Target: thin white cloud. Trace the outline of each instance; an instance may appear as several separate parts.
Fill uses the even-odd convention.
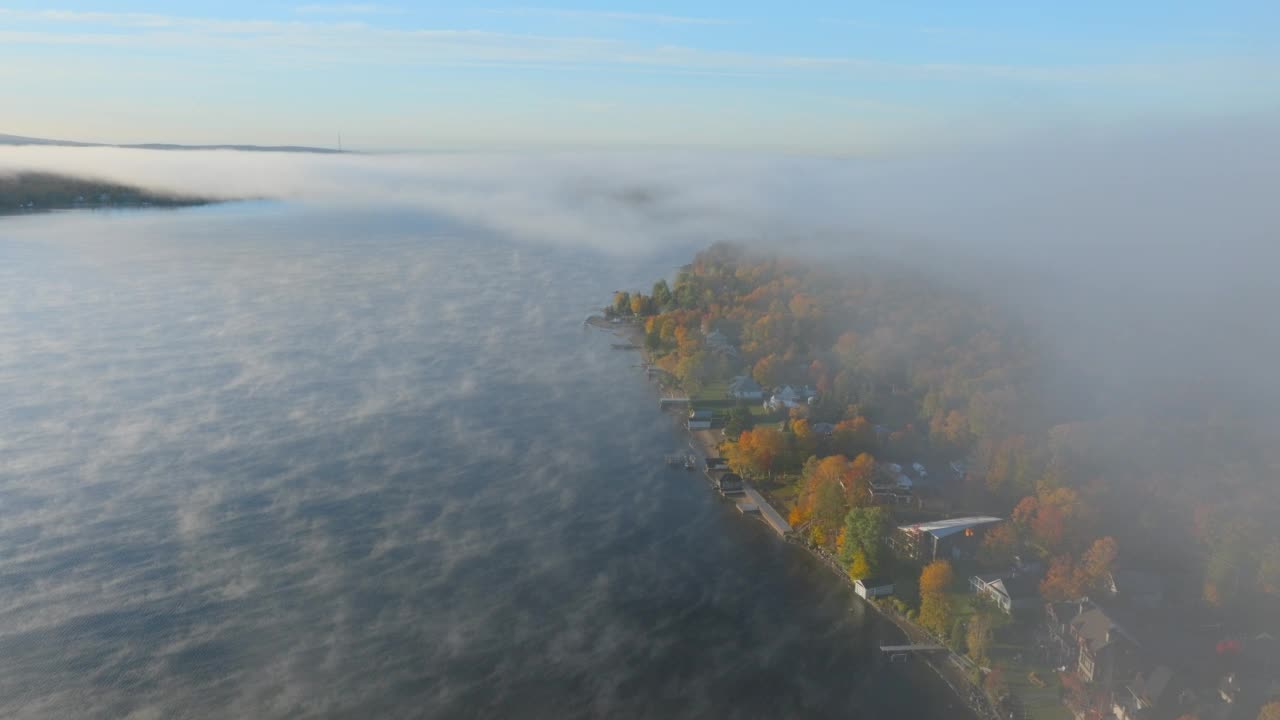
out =
[[[1274,63],[1259,61],[1188,62],[1176,65],[1127,63],[1042,66],[957,63],[907,63],[846,56],[814,56],[723,51],[676,45],[650,46],[607,38],[436,28],[394,29],[357,22],[327,22],[217,19],[169,15],[48,10],[32,11],[0,8],[0,17],[51,25],[100,25],[142,32],[112,33],[23,28],[0,32],[0,40],[9,45],[36,44],[149,48],[198,47],[261,51],[266,56],[293,59],[288,53],[312,52],[301,59],[322,63],[367,64],[478,65],[557,67],[640,67],[663,72],[752,73],[834,72],[883,78],[950,79],[970,77],[1043,83],[1152,84],[1211,71],[1261,78]],[[592,13],[619,19],[675,22],[701,19],[634,13]],[[572,11],[534,9],[530,12],[568,12]]]
[[[539,7],[491,8],[484,12],[495,14],[526,16],[540,16],[564,19],[671,25],[709,26],[738,24],[739,21],[729,18],[618,11],[590,11],[586,10]]]
[[[402,12],[399,8],[379,4],[367,3],[351,3],[347,4],[312,4],[302,5],[294,8],[294,12],[306,14],[351,15],[392,14]]]

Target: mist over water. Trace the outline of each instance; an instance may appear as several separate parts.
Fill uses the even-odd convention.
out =
[[[659,459],[684,441],[635,369],[636,355],[609,349],[607,337],[582,330],[580,319],[615,288],[653,279],[688,259],[683,251],[624,260],[596,251],[515,243],[408,213],[337,211],[273,204],[162,212],[74,213],[3,219],[0,230],[0,716],[37,717],[957,717],[958,710],[922,668],[885,663],[874,646],[898,639],[825,570],[716,499],[698,475],[666,469]]]

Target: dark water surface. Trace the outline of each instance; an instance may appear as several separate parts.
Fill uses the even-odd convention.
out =
[[[487,718],[957,717],[950,700],[923,668],[885,663],[874,646],[899,639],[823,568],[717,500],[697,476],[661,466],[660,457],[683,442],[626,353],[610,350],[607,336],[581,329],[581,318],[616,287],[635,286],[667,272],[686,257],[619,260],[580,249],[512,244],[407,216],[336,214],[277,205],[158,213],[69,214],[0,219],[0,717]]]

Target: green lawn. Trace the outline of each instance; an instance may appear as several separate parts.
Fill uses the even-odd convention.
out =
[[[1047,666],[1042,666],[1017,658],[1025,653],[1019,645],[997,644],[992,647],[992,663],[1002,667],[1005,681],[1011,693],[1021,700],[1029,720],[1072,720],[1072,713],[1059,702],[1060,683],[1056,670]],[[1029,676],[1032,671],[1046,686],[1041,688],[1032,683]]]
[[[722,402],[727,400],[728,386],[728,381],[711,383],[706,385],[697,392],[691,394],[690,398],[694,403],[707,402]]]

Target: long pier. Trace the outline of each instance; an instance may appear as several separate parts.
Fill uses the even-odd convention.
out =
[[[945,652],[949,649],[940,645],[926,644],[916,644],[912,645],[904,645],[880,646],[880,651],[888,653],[925,652]]]
[[[762,519],[780,535],[785,538],[792,532],[791,526],[755,489],[744,485],[745,499],[755,505]]]

